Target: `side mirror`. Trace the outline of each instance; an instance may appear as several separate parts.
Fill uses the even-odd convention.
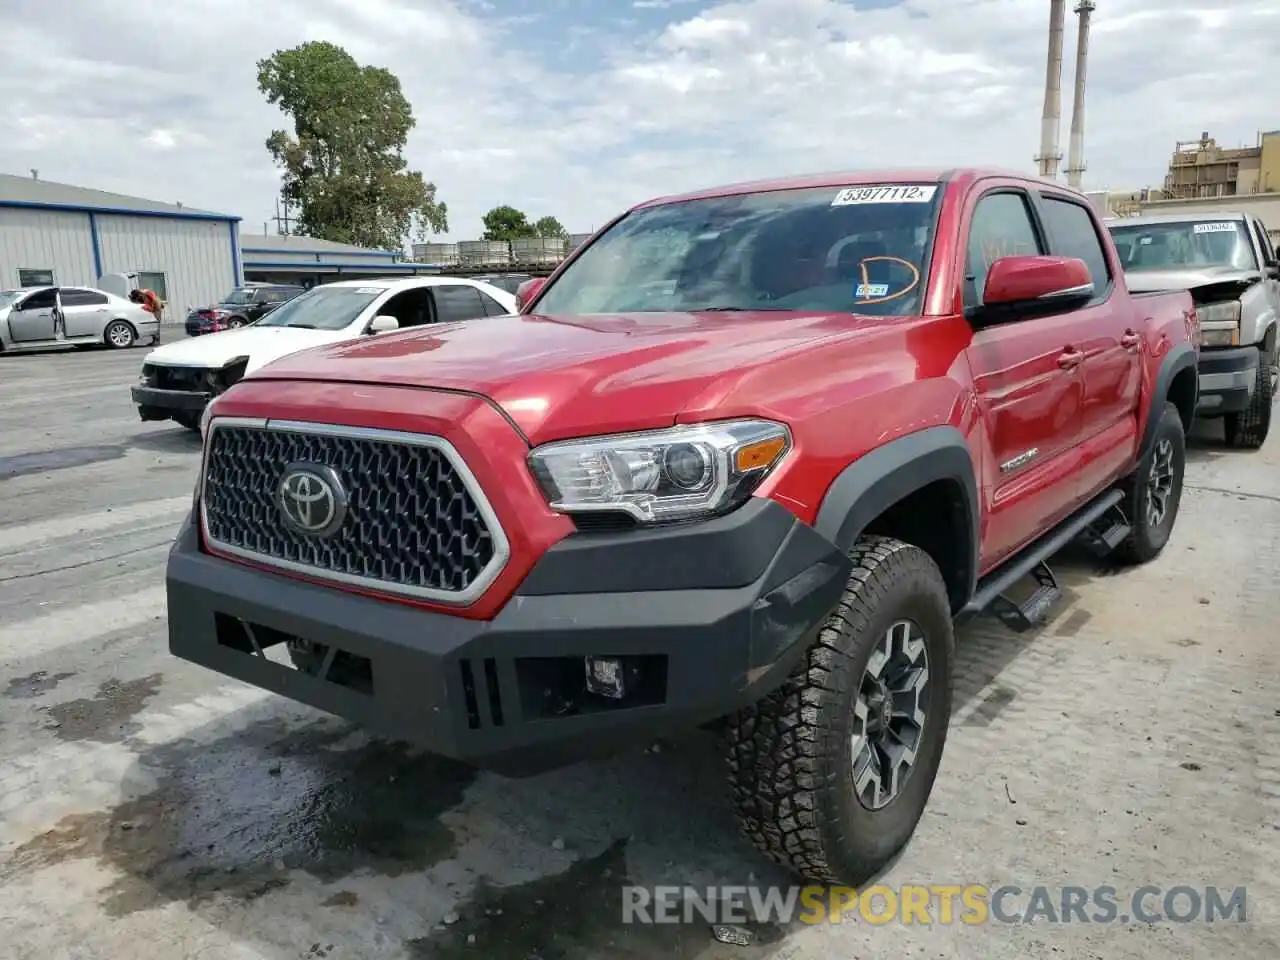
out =
[[[400,325],[397,318],[389,315],[379,315],[374,317],[370,325],[369,330],[369,334],[376,334],[398,330]]]
[[[526,306],[538,293],[546,283],[547,277],[535,277],[521,283],[517,289],[515,296],[517,312],[523,312]]]
[[[1010,256],[998,259],[991,266],[987,276],[981,312],[1049,313],[1082,305],[1093,298],[1095,290],[1086,263],[1078,258],[1050,256]]]

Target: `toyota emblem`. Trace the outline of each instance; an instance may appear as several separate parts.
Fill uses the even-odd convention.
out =
[[[325,465],[297,463],[289,465],[285,470],[278,489],[278,502],[283,520],[290,529],[307,536],[320,537],[330,535],[341,526],[347,511],[347,494],[339,477],[333,469]]]

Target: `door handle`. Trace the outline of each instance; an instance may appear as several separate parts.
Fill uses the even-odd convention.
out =
[[[1119,340],[1120,345],[1127,350],[1131,350],[1135,349],[1139,346],[1141,339],[1140,335],[1132,330],[1126,330]]]
[[[1067,347],[1058,358],[1058,365],[1064,369],[1073,369],[1081,363],[1083,358],[1083,353],[1073,347]]]

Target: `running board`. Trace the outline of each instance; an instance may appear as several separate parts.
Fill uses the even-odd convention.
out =
[[[1103,536],[1089,529],[1124,499],[1123,491],[1113,489],[1073,514],[1048,533],[982,579],[969,602],[957,614],[956,621],[962,623],[994,609],[1003,621],[1016,630],[1025,631],[1040,622],[1061,593],[1046,561],[1082,534],[1091,533],[1102,542]],[[1003,595],[1027,575],[1035,575],[1038,587],[1028,600],[1018,604]],[[1106,541],[1116,534],[1117,523],[1105,528]],[[1126,529],[1116,543],[1128,534]]]

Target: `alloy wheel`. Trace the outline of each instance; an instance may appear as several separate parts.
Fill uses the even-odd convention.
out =
[[[853,729],[850,743],[853,786],[860,802],[868,810],[883,809],[899,795],[914,765],[922,740],[927,717],[925,708],[929,678],[928,656],[923,630],[911,620],[900,620],[890,625],[873,650],[859,686],[853,710]]]
[[[1167,515],[1174,484],[1173,457],[1173,443],[1167,439],[1163,439],[1156,445],[1147,481],[1146,519],[1149,527],[1154,528],[1159,527]]]

